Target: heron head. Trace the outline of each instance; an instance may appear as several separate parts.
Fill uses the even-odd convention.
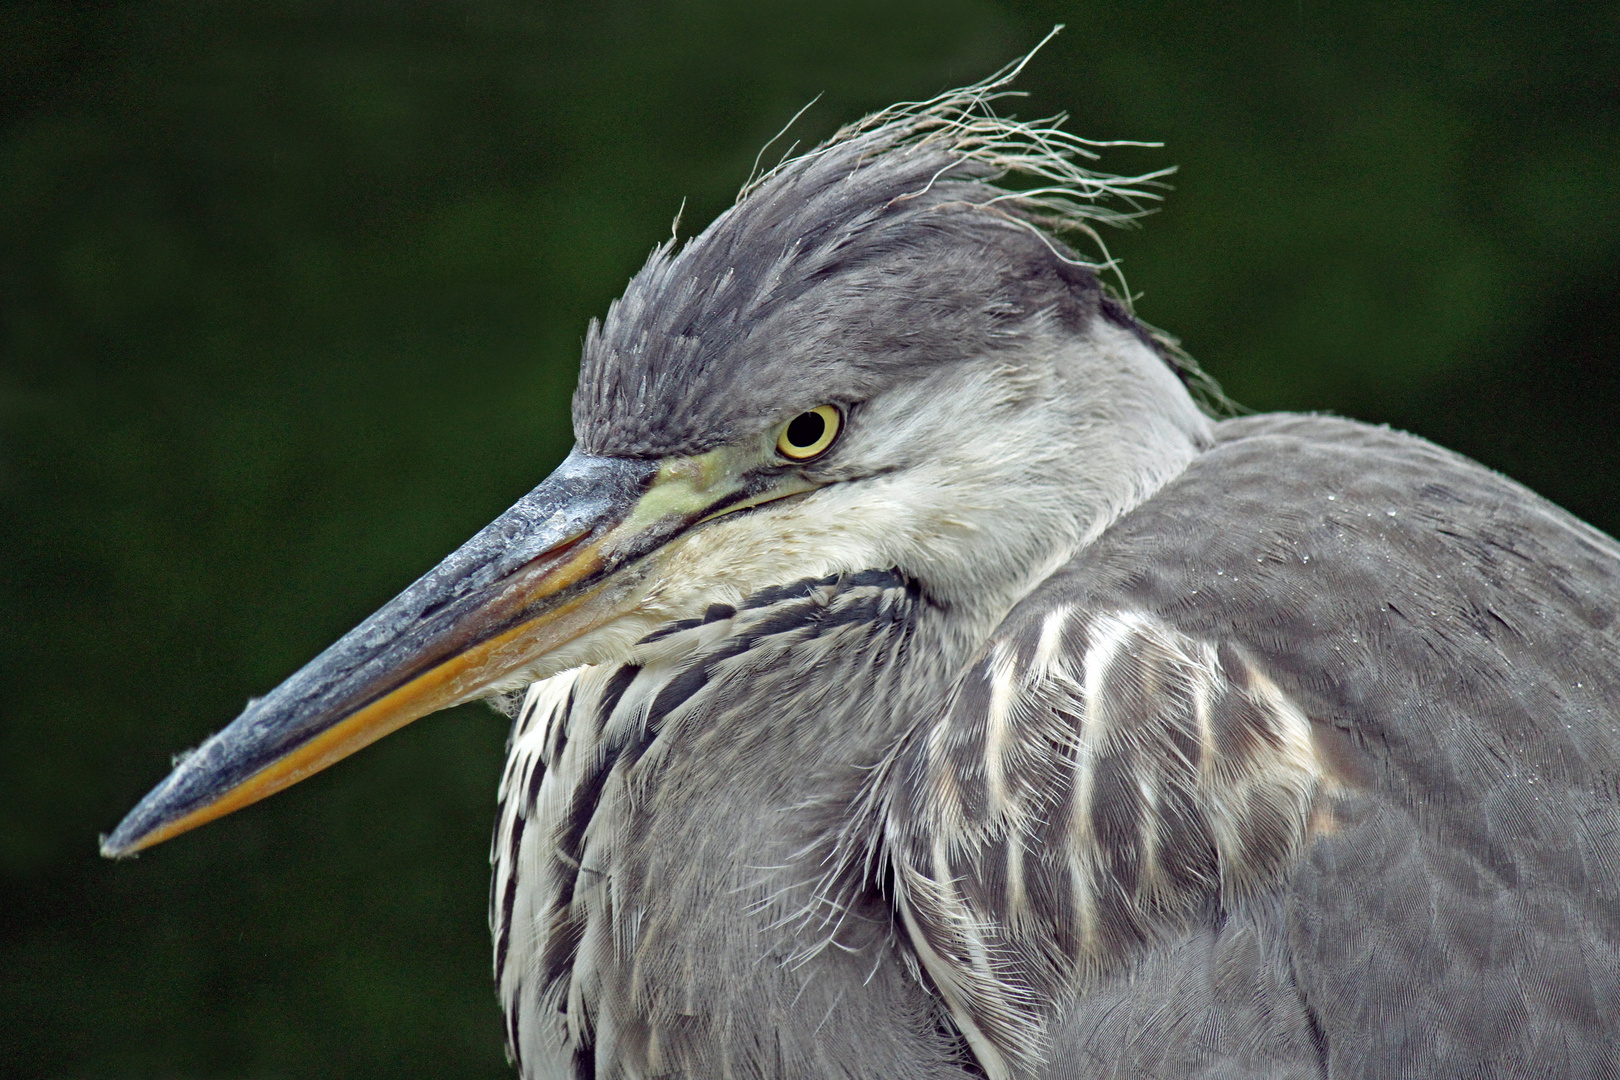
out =
[[[620,658],[651,630],[778,583],[872,568],[898,568],[958,619],[964,635],[986,632],[1029,583],[1180,469],[1209,437],[1208,424],[1178,380],[1169,357],[1057,234],[1123,215],[1105,200],[1151,198],[1150,177],[1108,178],[1081,168],[1087,145],[1046,123],[1020,124],[988,113],[998,81],[873,116],[749,183],[736,203],[694,240],[660,246],[587,338],[574,406],[575,449],[550,477],[435,568],[185,758],[102,844],[106,856],[127,855],[278,791],[425,714],[577,666]],[[1003,187],[1008,173],[1037,178],[1033,190]]]

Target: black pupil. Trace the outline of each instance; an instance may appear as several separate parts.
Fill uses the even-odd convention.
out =
[[[821,414],[814,412],[805,412],[796,417],[789,425],[786,433],[788,442],[795,447],[802,448],[811,446],[821,439],[826,429],[826,420]]]

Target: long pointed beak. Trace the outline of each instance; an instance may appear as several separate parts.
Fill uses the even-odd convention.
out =
[[[675,463],[596,457],[574,452],[547,480],[410,587],[184,758],[101,844],[104,857],[126,856],[266,797],[316,772],[424,715],[480,696],[543,655],[618,616],[634,602],[634,574],[617,573],[705,516],[748,498],[737,486],[706,476],[703,458]]]

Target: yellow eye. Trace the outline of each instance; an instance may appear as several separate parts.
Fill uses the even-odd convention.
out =
[[[839,433],[843,418],[837,407],[825,405],[802,413],[789,422],[779,435],[776,446],[780,454],[792,460],[803,461],[816,457],[828,449]]]

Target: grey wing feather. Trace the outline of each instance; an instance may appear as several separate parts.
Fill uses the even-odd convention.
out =
[[[1512,482],[1413,437],[1336,420],[1276,416],[1221,424],[1219,445],[1050,579],[1010,615],[938,716],[916,729],[890,763],[882,810],[898,903],[917,952],[988,1074],[1113,1075],[1620,1076],[1620,701],[1620,546]]]

